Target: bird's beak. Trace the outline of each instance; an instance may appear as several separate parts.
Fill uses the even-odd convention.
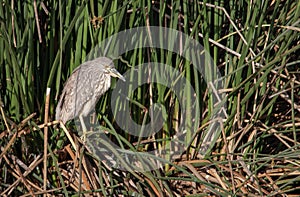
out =
[[[126,81],[124,77],[114,68],[112,68],[111,70],[110,68],[110,73],[109,73],[112,77],[116,77],[119,78],[125,82]]]

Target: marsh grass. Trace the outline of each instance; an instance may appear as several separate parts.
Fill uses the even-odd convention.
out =
[[[1,151],[0,160],[0,195],[16,195],[31,196],[46,193],[52,195],[62,194],[66,196],[92,193],[100,196],[135,195],[157,196],[210,195],[266,196],[285,195],[296,196],[300,194],[299,149],[300,103],[299,97],[300,77],[299,73],[300,35],[300,2],[291,0],[285,1],[256,2],[250,5],[248,1],[141,1],[15,1],[0,2],[0,47],[1,103],[0,142]],[[122,73],[130,69],[134,72],[134,66],[149,61],[159,62],[170,65],[179,70],[192,83],[196,93],[201,96],[199,114],[201,123],[195,136],[187,130],[186,141],[190,145],[185,153],[162,168],[148,172],[120,171],[114,170],[108,165],[99,161],[77,141],[77,133],[70,133],[77,147],[71,146],[70,140],[62,130],[55,129],[53,125],[49,125],[47,165],[47,189],[43,190],[43,144],[44,136],[43,129],[46,94],[46,87],[51,88],[49,118],[47,122],[52,122],[58,97],[67,78],[78,65],[84,61],[90,50],[96,47],[98,43],[106,38],[125,29],[149,25],[166,27],[182,31],[201,43],[222,74],[225,88],[216,90],[225,94],[220,103],[226,103],[227,107],[225,120],[215,120],[217,125],[214,138],[201,158],[196,156],[201,147],[210,118],[216,108],[211,95],[203,78],[189,63],[181,57],[163,49],[137,48],[122,55],[116,63],[117,69]],[[141,123],[149,121],[148,109],[155,101],[164,104],[168,110],[168,118],[159,134],[151,137],[151,145],[144,143],[146,139],[132,136],[120,130],[114,121],[114,114],[119,111],[111,112],[109,107],[110,91],[103,96],[97,106],[97,117],[107,135],[121,147],[128,149],[146,151],[165,145],[176,130],[177,121],[180,117],[180,106],[174,95],[165,86],[158,84],[148,84],[140,87],[131,95],[126,95],[131,99],[132,117],[136,122]],[[192,96],[189,91],[184,91],[188,106]],[[212,78],[216,76],[216,69],[205,74]],[[72,131],[73,123],[69,123],[68,128]],[[191,116],[188,124],[193,124]],[[138,81],[144,76],[137,76]]]

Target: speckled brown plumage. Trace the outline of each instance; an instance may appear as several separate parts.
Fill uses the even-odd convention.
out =
[[[76,68],[68,79],[65,84],[56,109],[56,120],[60,120],[64,123],[81,115],[83,116],[87,116],[91,110],[95,107],[100,97],[109,89],[111,82],[110,76],[118,77],[123,80],[125,80],[123,76],[114,69],[114,65],[111,59],[105,57],[101,57],[95,59],[91,61],[87,61]]]

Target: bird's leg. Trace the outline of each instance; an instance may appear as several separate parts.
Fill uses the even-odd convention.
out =
[[[84,143],[86,142],[87,129],[83,119],[82,113],[81,115],[80,113],[79,117],[81,124],[83,132],[83,136],[82,134],[81,138]]]

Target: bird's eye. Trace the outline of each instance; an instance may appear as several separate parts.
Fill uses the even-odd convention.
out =
[[[110,73],[111,72],[111,68],[109,66],[105,66],[105,69],[106,73]]]

